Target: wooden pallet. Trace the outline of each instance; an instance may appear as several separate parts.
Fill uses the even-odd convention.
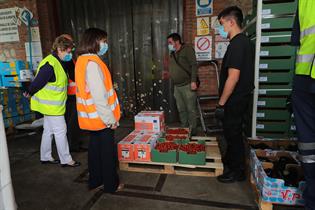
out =
[[[192,137],[192,141],[201,140],[201,139],[206,141],[206,165],[190,165],[174,163],[166,163],[152,162],[124,161],[120,161],[119,165],[121,170],[125,171],[138,172],[148,173],[169,174],[183,175],[196,176],[201,176],[212,177],[220,175],[223,173],[223,166],[220,151],[215,137]]]

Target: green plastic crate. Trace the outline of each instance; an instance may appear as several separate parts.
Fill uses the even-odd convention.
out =
[[[278,110],[261,109],[258,109],[257,112],[256,116],[257,120],[289,120],[291,115],[290,114],[287,109],[280,110],[276,109]],[[276,123],[278,122],[273,122]]]
[[[274,3],[270,4],[263,4],[262,9],[262,14],[265,15],[269,15],[273,14],[274,15],[289,14],[293,14],[296,12],[297,6],[297,1],[293,1],[295,2]]]
[[[292,88],[292,82],[290,83],[275,83],[277,84],[273,83],[260,83],[259,86],[260,89],[268,89],[273,90],[284,89],[288,89]]]
[[[284,108],[286,107],[286,103],[287,97],[272,98],[270,97],[259,97],[257,103],[257,107],[274,108]]]
[[[296,47],[287,45],[283,45],[281,46],[263,46],[261,47],[260,56],[268,57],[269,56],[294,56],[295,58],[296,52]]]
[[[282,31],[280,32],[262,32],[261,37],[261,43],[290,43],[291,41],[291,31]]]
[[[294,18],[293,16],[291,17],[284,17],[270,18],[262,19],[262,24],[261,26],[262,30],[267,29],[265,30],[274,29],[291,29],[293,26]]]
[[[275,70],[294,70],[295,66],[295,58],[293,55],[291,58],[287,59],[260,59],[260,63],[259,66],[260,70],[266,70],[270,69]]]
[[[289,72],[276,72],[260,73],[259,76],[259,82],[262,83],[291,83],[293,78],[293,71]]]
[[[292,91],[291,89],[283,90],[276,90],[264,89],[260,88],[258,91],[258,95],[261,96],[286,96],[290,95]]]
[[[290,123],[289,121],[279,122],[273,122],[257,121],[256,126],[256,131],[259,132],[288,132],[289,130]]]

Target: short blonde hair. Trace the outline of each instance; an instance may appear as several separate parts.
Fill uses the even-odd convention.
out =
[[[64,51],[69,48],[73,48],[74,46],[73,40],[71,40],[65,36],[63,35],[59,36],[55,39],[55,40],[52,47],[51,51],[57,53],[57,49],[60,48],[61,51]]]

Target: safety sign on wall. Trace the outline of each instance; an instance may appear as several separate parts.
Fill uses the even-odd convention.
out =
[[[202,61],[211,60],[212,44],[212,37],[210,36],[202,36],[200,37],[195,37],[195,50],[197,61]]]
[[[201,18],[197,18],[197,35],[199,36],[204,35],[208,35],[210,32],[209,22],[209,17],[199,17]]]
[[[229,42],[216,42],[215,45],[215,58],[217,59],[221,59],[223,58],[229,44]]]
[[[18,30],[17,19],[15,11],[15,8],[9,8],[5,9],[0,9],[0,42],[15,42],[19,41],[19,35]]]
[[[213,11],[213,0],[196,0],[196,16],[203,16],[212,15]]]

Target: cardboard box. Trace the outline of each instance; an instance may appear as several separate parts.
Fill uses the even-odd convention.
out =
[[[271,158],[281,154],[281,155],[285,154],[289,155],[294,158],[297,154],[292,152],[288,152],[267,150],[254,150],[252,149],[250,153],[250,158],[251,172],[260,194],[262,200],[268,202],[280,204],[293,205],[304,205],[304,201],[302,197],[303,192],[305,187],[305,181],[300,181],[298,187],[291,187],[285,186],[284,180],[275,178],[268,177],[264,169],[262,162],[257,157],[266,157]]]
[[[133,132],[131,133],[118,143],[117,148],[118,146],[118,159],[121,161],[133,161],[134,159],[134,144],[133,146],[135,139],[136,141],[137,134]]]
[[[183,151],[180,148],[182,147],[179,147],[178,152],[178,160],[179,164],[199,165],[205,165],[206,163],[206,151],[204,150],[205,151],[196,152],[196,154],[188,154],[187,152]],[[205,141],[199,140],[198,140],[197,144],[200,144],[205,145]],[[188,142],[187,144],[189,144]]]
[[[135,117],[135,130],[146,131],[161,132],[165,131],[165,124],[164,113],[162,112],[153,112],[146,111],[138,113]]]
[[[141,132],[137,137],[134,143],[134,160],[137,161],[142,161],[146,162],[151,161],[151,151],[155,146],[157,142],[157,140],[160,136],[160,133],[145,132]]]
[[[156,147],[151,150],[151,158],[152,162],[160,162],[173,163],[177,163],[177,149],[166,151],[168,152],[160,152]],[[166,142],[165,138],[160,138],[157,140],[157,144],[160,143]],[[175,142],[174,142],[175,144],[177,143]]]

